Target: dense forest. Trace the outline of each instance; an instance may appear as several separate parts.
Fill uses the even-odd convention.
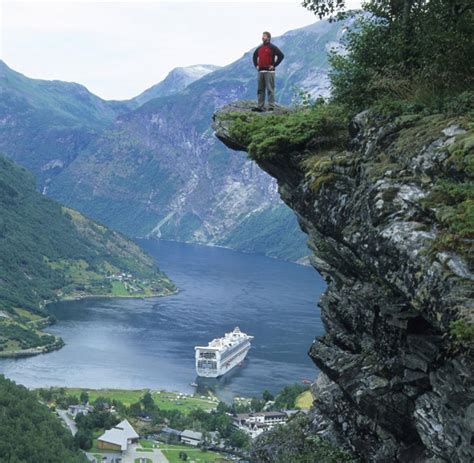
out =
[[[0,461],[4,463],[37,463],[41,462],[56,463],[83,463],[87,461],[85,457],[78,449],[69,431],[63,427],[58,418],[54,416],[46,406],[38,402],[36,395],[24,387],[16,384],[0,374]]]

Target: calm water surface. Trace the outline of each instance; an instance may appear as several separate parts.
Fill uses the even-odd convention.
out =
[[[316,301],[325,287],[324,281],[314,269],[260,256],[223,249],[171,242],[142,240],[138,243],[156,258],[160,266],[173,280],[181,290],[179,295],[147,299],[91,299],[53,304],[49,307],[59,322],[46,330],[62,337],[66,343],[65,347],[53,353],[22,359],[0,359],[0,372],[19,383],[32,387],[57,385],[96,388],[148,388],[192,392],[191,382],[196,381],[194,366],[194,346],[220,336],[238,326],[245,332],[254,336],[251,349],[243,365],[213,385],[222,398],[238,395],[259,395],[265,388],[275,393],[287,384],[316,377],[318,371],[306,354],[314,336],[324,333]]]

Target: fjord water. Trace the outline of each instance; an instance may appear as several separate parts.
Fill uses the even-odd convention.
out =
[[[214,337],[218,337],[238,326],[245,332],[254,336],[251,349],[243,365],[212,385],[221,397],[237,395],[259,395],[265,388],[275,393],[285,385],[316,377],[317,369],[306,354],[314,336],[324,334],[316,302],[326,285],[315,269],[252,254],[247,254],[226,249],[163,241],[140,240],[139,244],[157,259],[161,268],[169,275],[180,289],[179,294],[167,297],[144,299],[121,298],[107,299],[89,299],[51,304],[49,308],[59,322],[46,330],[62,337],[67,344],[61,350],[30,358],[0,360],[0,373],[28,387],[59,386],[72,386],[94,388],[145,388],[192,392],[191,383],[197,381],[194,366],[194,346],[205,344]]]

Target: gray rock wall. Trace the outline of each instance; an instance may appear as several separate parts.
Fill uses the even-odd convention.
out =
[[[463,258],[455,253],[430,251],[439,230],[434,211],[423,206],[421,201],[431,190],[435,181],[441,174],[441,166],[448,156],[448,148],[464,130],[454,123],[440,118],[433,122],[414,119],[376,121],[366,112],[355,117],[350,129],[352,138],[349,151],[343,152],[344,162],[333,163],[332,180],[314,189],[315,176],[302,163],[308,154],[289,153],[283,157],[271,157],[258,163],[261,168],[277,179],[281,197],[296,213],[301,227],[308,235],[309,245],[313,252],[311,263],[324,277],[329,286],[319,302],[326,335],[315,339],[309,350],[309,355],[322,372],[313,387],[315,402],[312,411],[312,432],[325,436],[352,450],[366,462],[474,462],[474,392],[472,351],[455,347],[449,334],[449,322],[461,315],[472,317],[473,276]],[[237,102],[223,108],[214,115],[214,128],[218,138],[233,149],[246,149],[239,141],[230,137],[222,114],[243,109],[242,103]]]

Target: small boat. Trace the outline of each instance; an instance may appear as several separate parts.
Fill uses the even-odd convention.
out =
[[[189,384],[191,385],[190,386],[194,387],[198,387],[198,384],[194,382],[193,382]]]
[[[309,384],[313,383],[311,381],[307,379],[303,379],[302,382],[304,384]]]

